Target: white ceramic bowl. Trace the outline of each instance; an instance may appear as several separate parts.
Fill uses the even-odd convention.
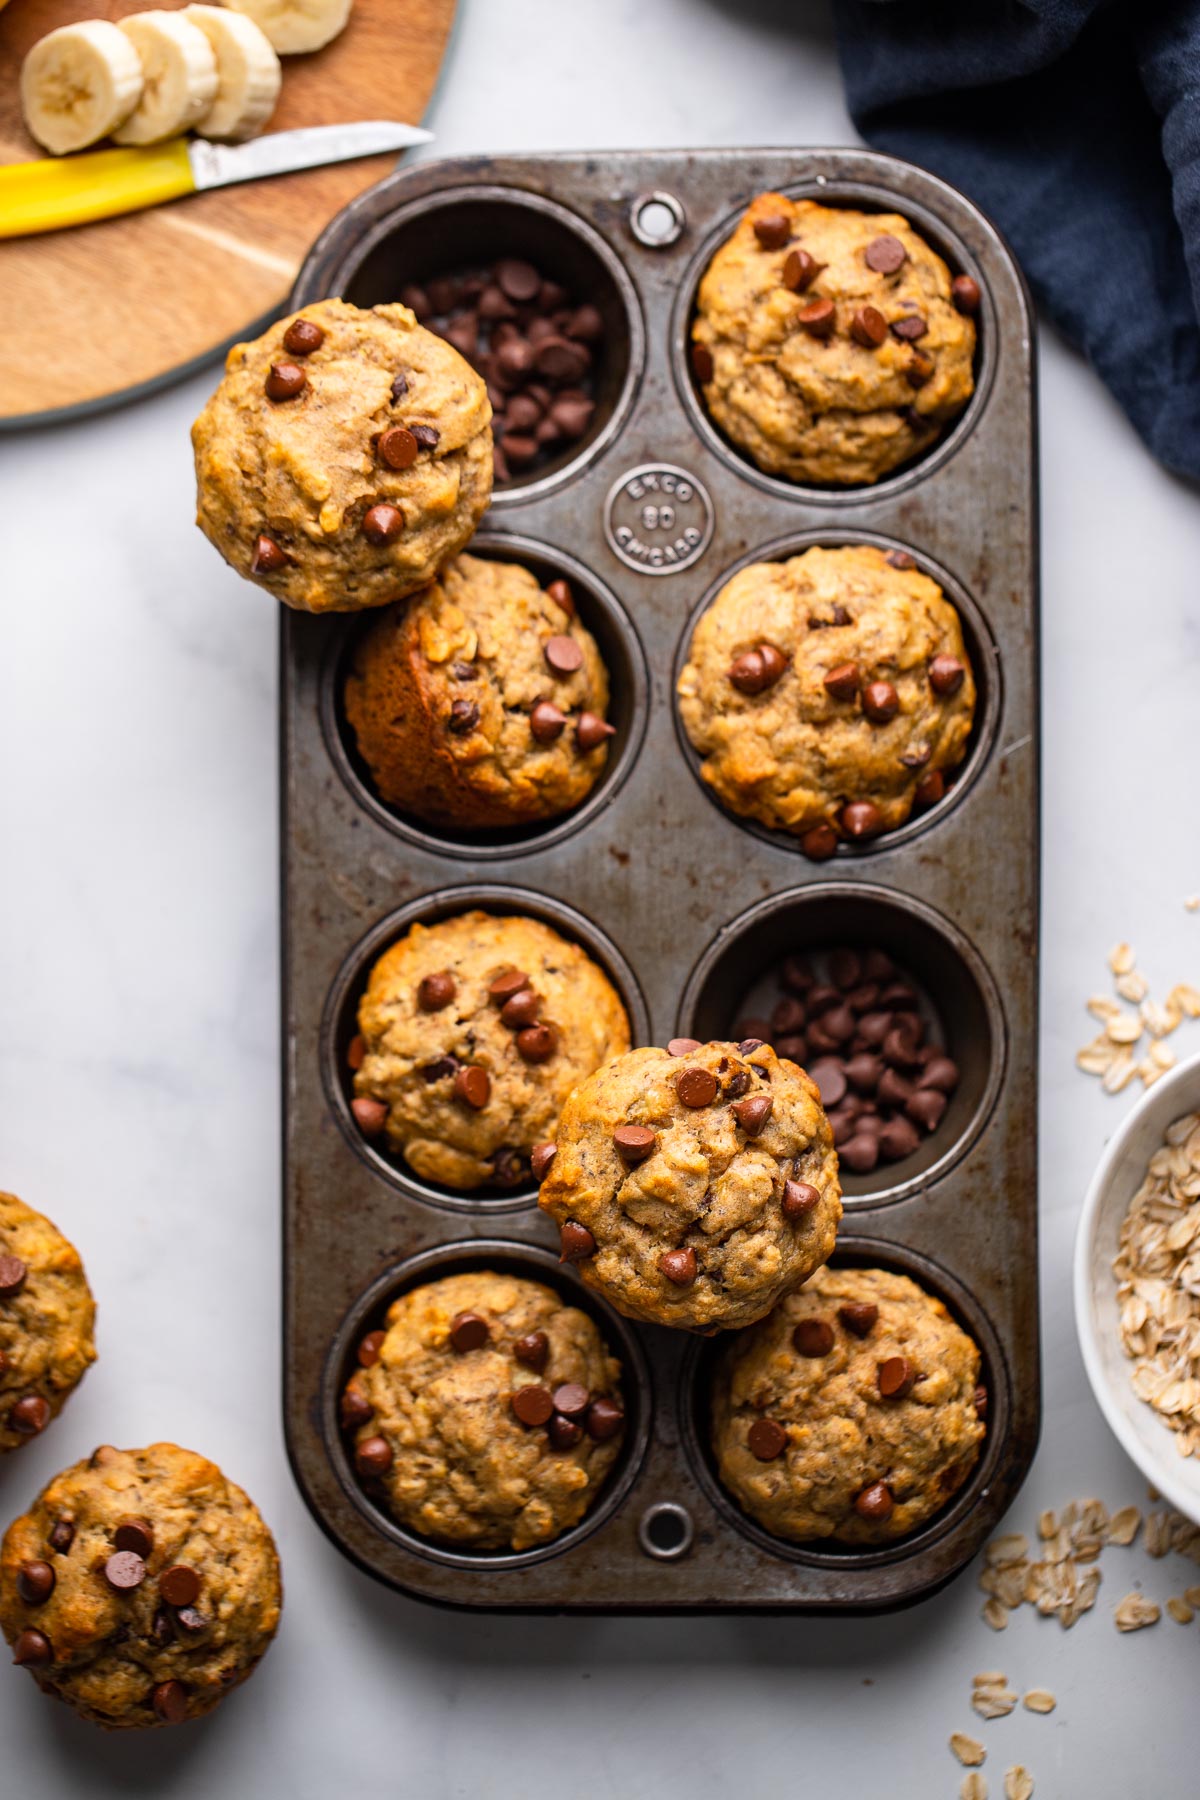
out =
[[[1200,1523],[1200,1458],[1179,1456],[1175,1434],[1133,1391],[1130,1379],[1133,1367],[1120,1344],[1113,1260],[1117,1251],[1120,1228],[1131,1200],[1143,1181],[1148,1163],[1173,1119],[1200,1108],[1200,1059],[1199,1055],[1175,1068],[1146,1091],[1109,1143],[1089,1187],[1077,1231],[1074,1262],[1074,1294],[1077,1333],[1090,1384],[1106,1420],[1127,1454],[1170,1504],[1194,1522]]]

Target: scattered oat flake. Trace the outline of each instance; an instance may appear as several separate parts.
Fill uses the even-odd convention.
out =
[[[1003,1672],[995,1671],[984,1671],[976,1674],[972,1679],[973,1688],[1003,1686],[1007,1684],[1007,1677]]]
[[[977,1688],[974,1692],[971,1701],[972,1708],[983,1718],[990,1719],[1008,1716],[1016,1707],[1019,1695],[1005,1686]]]
[[[1176,1008],[1189,1018],[1200,1017],[1200,990],[1189,984],[1181,983],[1172,988],[1168,995],[1167,1006]]]
[[[1144,975],[1136,969],[1117,978],[1114,983],[1117,993],[1124,999],[1136,1005],[1145,999],[1148,991],[1148,984]]]
[[[985,1778],[976,1770],[972,1770],[965,1776],[960,1788],[960,1800],[987,1800],[988,1790]]]
[[[949,1739],[949,1745],[954,1755],[964,1767],[977,1767],[983,1764],[986,1753],[983,1744],[966,1734],[955,1731]]]
[[[1139,1066],[1127,1050],[1115,1055],[1103,1073],[1102,1084],[1104,1091],[1111,1093],[1120,1093],[1139,1072]]]
[[[1005,1773],[1004,1789],[1006,1800],[1030,1800],[1034,1792],[1034,1783],[1024,1766],[1019,1764],[1011,1766]]]
[[[1029,1548],[1027,1537],[1019,1532],[1000,1535],[986,1546],[986,1562],[993,1567],[1017,1562],[1026,1556]]]
[[[1184,1591],[1183,1597],[1188,1604],[1196,1609],[1200,1609],[1200,1585],[1187,1587]]]
[[[1008,1624],[1008,1610],[1000,1600],[994,1597],[988,1599],[982,1610],[982,1617],[993,1631],[1002,1631],[1006,1629]]]
[[[1132,970],[1136,963],[1136,954],[1132,947],[1127,942],[1118,942],[1110,952],[1108,960],[1110,969],[1114,975],[1126,974]]]
[[[1135,1591],[1131,1591],[1119,1603],[1115,1610],[1114,1620],[1118,1630],[1122,1632],[1131,1632],[1157,1623],[1161,1617],[1161,1610],[1157,1604]]]
[[[1092,995],[1086,1002],[1087,1010],[1100,1020],[1105,1023],[1109,1020],[1121,1016],[1122,1010],[1117,1001],[1106,995]]]
[[[1191,1623],[1195,1615],[1193,1608],[1184,1597],[1172,1596],[1166,1603],[1166,1610],[1177,1623],[1185,1625]]]
[[[1119,1546],[1127,1546],[1133,1543],[1142,1522],[1140,1510],[1135,1506],[1129,1505],[1117,1510],[1112,1516],[1109,1527],[1109,1542]]]
[[[1123,1012],[1107,1023],[1106,1034],[1113,1044],[1132,1045],[1141,1037],[1144,1029],[1142,1018],[1137,1014]]]
[[[1186,897],[1184,901],[1185,910],[1193,911],[1200,909],[1200,894],[1193,894]]]
[[[1054,1710],[1056,1705],[1056,1696],[1048,1690],[1041,1688],[1033,1688],[1026,1693],[1023,1700],[1023,1704],[1026,1710],[1038,1714],[1048,1714]]]

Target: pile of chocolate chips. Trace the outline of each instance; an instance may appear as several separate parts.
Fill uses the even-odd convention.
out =
[[[940,1123],[960,1078],[958,1066],[939,1043],[929,1041],[918,989],[883,950],[834,949],[822,957],[823,970],[819,972],[812,957],[789,955],[777,971],[782,993],[769,1018],[742,1018],[734,1028],[735,1038],[761,1037],[780,1055],[803,1066],[818,1087],[843,1165],[856,1173],[868,1173],[881,1162],[897,1162],[912,1154]]]
[[[534,470],[586,434],[595,411],[592,371],[601,354],[605,330],[601,312],[591,303],[576,304],[568,290],[523,259],[506,257],[479,271],[441,276],[402,288],[398,297],[423,323],[453,345],[474,366],[486,382],[493,409],[495,480],[500,483]]]

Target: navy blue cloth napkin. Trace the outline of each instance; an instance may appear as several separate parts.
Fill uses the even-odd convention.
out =
[[[961,189],[994,219],[1013,247],[1040,301],[1066,337],[1090,359],[1156,457],[1177,473],[1200,479],[1200,0],[833,0],[851,117],[868,143],[929,168]]]

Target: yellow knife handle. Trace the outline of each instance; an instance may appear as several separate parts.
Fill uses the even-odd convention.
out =
[[[178,138],[150,147],[116,148],[80,155],[0,166],[0,238],[50,231],[148,207],[191,193],[195,186],[186,139]]]

